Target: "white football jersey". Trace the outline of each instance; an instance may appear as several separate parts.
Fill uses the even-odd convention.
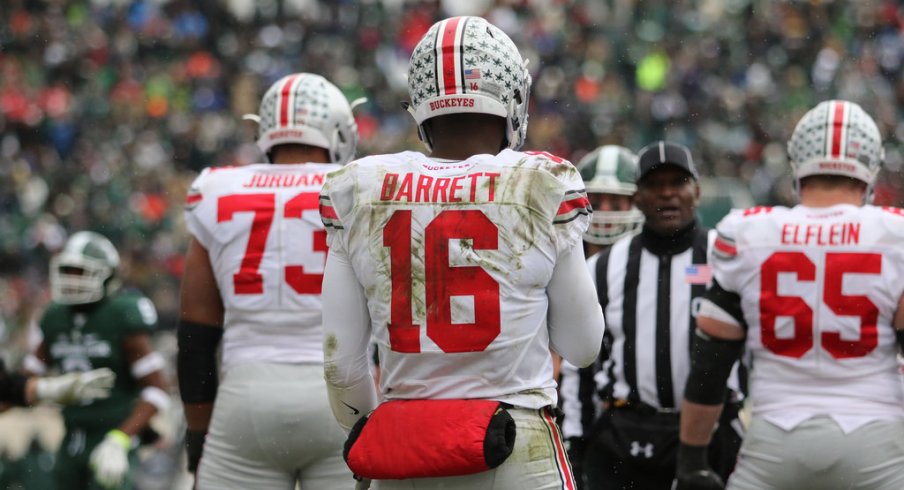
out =
[[[322,363],[321,285],[327,253],[326,234],[318,212],[318,199],[326,174],[342,167],[338,165],[309,163],[288,165],[257,164],[238,167],[207,168],[195,180],[187,197],[185,216],[188,230],[208,252],[225,310],[222,362],[225,369],[236,364],[258,361],[294,363]]]
[[[362,158],[330,176],[321,199],[321,214],[328,228],[330,246],[345,250],[366,297],[373,337],[378,347],[381,367],[381,390],[387,398],[477,398],[498,399],[526,407],[546,405],[556,400],[547,329],[547,288],[558,256],[576,246],[588,224],[589,206],[580,175],[570,163],[550,154],[504,150],[497,155],[480,154],[463,161],[436,161],[416,151]]]
[[[869,206],[838,205],[826,208],[785,207],[761,207],[734,211],[717,226],[719,235],[714,245],[714,277],[721,287],[740,296],[740,318],[747,327],[747,347],[753,356],[751,389],[755,412],[788,429],[817,414],[830,415],[848,431],[873,419],[904,416],[904,398],[896,356],[898,349],[892,321],[904,288],[904,214],[900,209]]]

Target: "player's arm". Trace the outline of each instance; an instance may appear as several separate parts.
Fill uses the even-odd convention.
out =
[[[578,367],[586,367],[595,361],[599,353],[605,328],[605,322],[592,279],[585,263],[582,244],[578,241],[572,248],[560,255],[547,288],[547,294],[549,302],[548,319],[551,348],[566,360]]]
[[[707,459],[707,449],[717,422],[721,414],[726,395],[726,385],[733,366],[741,356],[746,335],[740,307],[740,296],[726,290],[715,280],[704,296],[697,318],[697,328],[692,339],[691,368],[687,381],[680,419],[680,442],[676,475],[678,490],[685,488],[721,488],[721,480],[710,468]]]
[[[181,307],[178,340],[177,374],[187,425],[186,441],[189,471],[194,471],[201,457],[203,442],[209,426],[218,385],[217,351],[223,332],[224,307],[207,251],[196,239],[192,237],[186,256],[180,296]]]
[[[167,409],[170,401],[163,372],[165,365],[164,359],[152,347],[150,335],[147,330],[136,330],[124,336],[121,346],[124,358],[129,365],[130,373],[142,388],[139,399],[128,417],[115,429],[109,431],[101,442],[92,450],[89,461],[94,477],[103,487],[114,487],[120,485],[129,470],[129,461],[128,456],[139,433],[148,428],[151,419],[157,412]],[[150,314],[138,306],[142,320],[142,325],[150,327],[156,323],[156,314],[149,300],[143,299],[151,307]],[[127,316],[124,321],[129,321]]]
[[[167,409],[169,405],[169,396],[163,370],[165,366],[165,362],[162,356],[153,350],[150,334],[144,332],[127,335],[123,341],[124,356],[130,367],[131,374],[142,388],[138,402],[129,417],[120,424],[119,430],[130,437],[138,435],[148,426],[152,417],[158,412]]]
[[[368,359],[368,346],[371,336],[370,318],[363,288],[357,279],[347,256],[338,244],[329,251],[323,282],[324,370],[331,408],[337,421],[346,431],[350,431],[358,419],[366,415],[377,406],[378,399]]]

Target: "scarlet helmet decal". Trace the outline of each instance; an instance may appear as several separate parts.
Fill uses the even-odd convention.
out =
[[[517,47],[505,33],[480,17],[463,16],[446,19],[434,24],[417,45],[411,57],[408,75],[409,95],[412,102],[408,109],[418,125],[421,139],[430,147],[429,135],[423,129],[423,122],[435,116],[459,113],[480,113],[504,117],[507,122],[507,147],[514,149],[520,148],[526,136],[527,124],[527,109],[531,79]]]

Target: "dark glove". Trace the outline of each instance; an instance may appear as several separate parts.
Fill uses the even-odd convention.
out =
[[[572,468],[573,474],[578,490],[580,490],[584,487],[583,482],[583,463],[586,445],[586,439],[583,437],[570,437],[565,440],[565,448]]]
[[[206,432],[187,430],[185,437],[185,445],[187,457],[187,468],[189,472],[193,474],[197,471],[202,455]]]
[[[724,483],[720,476],[710,467],[707,461],[707,446],[691,446],[681,443],[678,450],[677,461],[676,478],[672,486],[672,490],[720,490],[724,489]]]

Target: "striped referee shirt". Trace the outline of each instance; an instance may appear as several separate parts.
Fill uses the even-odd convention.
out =
[[[572,368],[563,370],[562,393],[566,422],[564,429],[566,437],[581,436],[597,417],[600,401],[624,400],[643,403],[661,410],[677,410],[683,397],[684,387],[690,368],[690,340],[696,325],[693,317],[711,276],[708,261],[708,252],[716,233],[694,223],[674,236],[661,236],[646,227],[639,234],[623,238],[608,249],[588,259],[607,324],[600,360],[592,367],[577,371]],[[735,373],[728,385],[737,388],[738,377]]]

